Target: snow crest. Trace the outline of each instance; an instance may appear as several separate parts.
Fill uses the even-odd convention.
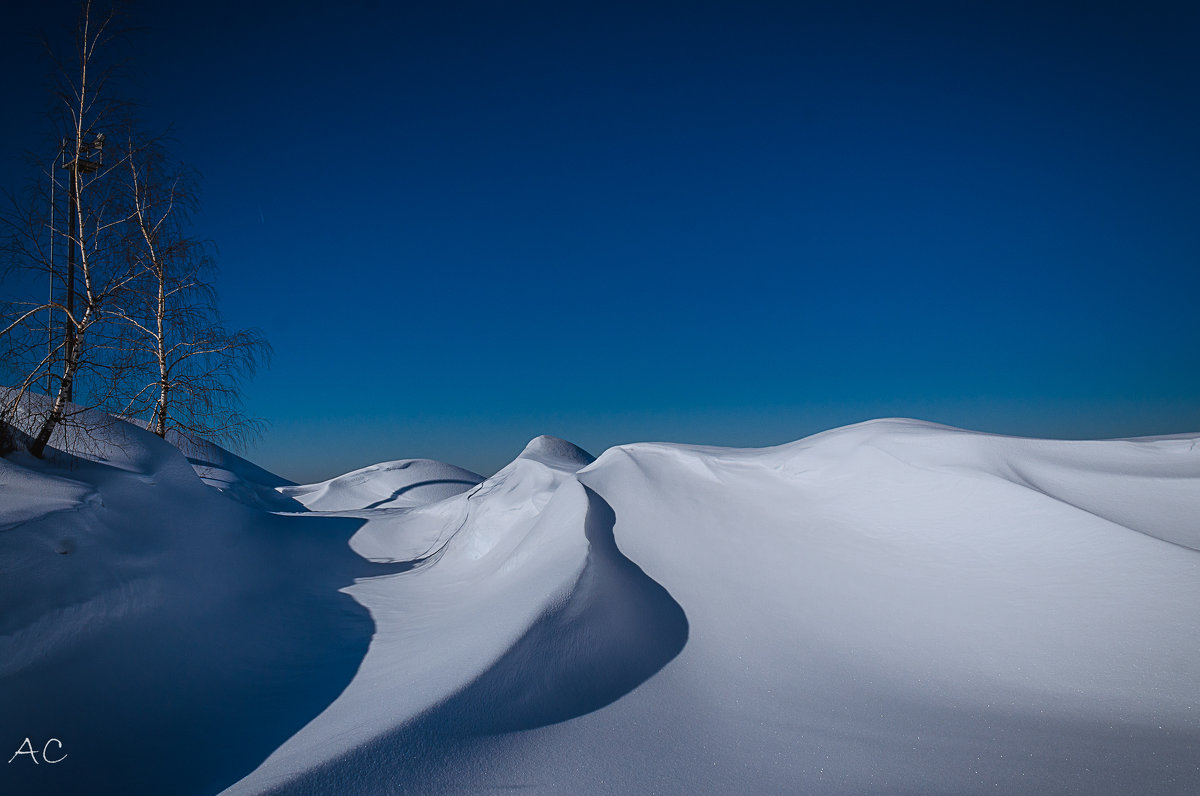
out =
[[[395,511],[383,504],[341,511],[368,520],[352,542],[359,553],[379,561],[397,562],[418,549],[404,574],[359,582],[347,591],[368,609],[376,623],[376,635],[355,679],[337,701],[229,792],[235,793],[297,787],[340,788],[345,774],[400,746],[415,754],[436,755],[435,747],[479,737],[547,726],[591,712],[620,698],[655,673],[685,645],[688,620],[669,594],[620,553],[613,536],[615,516],[606,502],[576,479],[576,471],[595,460],[581,448],[547,435],[532,440],[513,462],[473,488],[443,500]],[[377,478],[381,470],[356,471]],[[359,482],[359,492],[377,493]]]
[[[18,790],[80,790],[100,772],[114,789],[245,793],[612,792],[1200,792],[1200,623],[1200,435],[1109,441],[1051,441],[987,435],[913,420],[887,419],[838,429],[774,448],[744,450],[647,442],[610,448],[598,458],[554,437],[539,437],[490,479],[429,460],[388,461],[315,485],[292,485],[216,448],[186,456],[136,428],[92,458],[0,461],[0,601],[0,697],[24,733],[73,738],[75,767],[54,772],[54,782],[12,779]]]

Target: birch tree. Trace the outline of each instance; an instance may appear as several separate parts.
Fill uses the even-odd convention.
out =
[[[91,0],[83,0],[74,42],[74,60],[58,62],[61,144],[50,166],[2,219],[8,228],[0,326],[0,371],[8,388],[0,387],[0,424],[8,423],[30,437],[29,451],[40,458],[55,431],[74,429],[76,443],[85,443],[94,426],[109,414],[141,421],[158,436],[205,437],[238,442],[258,428],[241,410],[240,384],[268,359],[271,350],[259,332],[249,329],[227,331],[217,310],[211,247],[188,233],[197,202],[195,178],[168,158],[164,139],[142,135],[124,105],[108,97],[107,84],[114,70],[98,65],[115,35],[115,14],[94,15]]]
[[[164,438],[170,431],[184,439],[199,437],[238,442],[257,430],[257,423],[241,410],[240,383],[270,357],[270,346],[257,330],[247,329],[228,332],[221,321],[211,276],[216,271],[207,244],[188,235],[189,221],[197,206],[196,178],[180,167],[172,166],[161,146],[149,146],[127,161],[127,183],[132,201],[134,237],[129,250],[139,274],[130,287],[133,301],[123,310],[123,319],[137,331],[130,337],[133,360],[126,372],[131,382],[129,397],[122,414],[143,417],[150,431]]]
[[[40,458],[56,428],[94,415],[87,411],[107,404],[121,379],[114,371],[121,327],[108,311],[137,274],[122,252],[131,210],[113,177],[128,154],[107,142],[103,128],[120,123],[124,106],[107,96],[106,87],[115,67],[100,65],[106,48],[117,33],[115,13],[93,17],[91,0],[83,0],[70,61],[54,59],[58,70],[58,116],[61,134],[60,144],[48,174],[3,217],[8,230],[6,283],[28,285],[42,279],[43,296],[19,299],[6,296],[0,339],[8,369],[16,371],[0,405],[0,416],[30,430],[33,436],[29,451]],[[30,392],[43,392],[50,400],[34,402],[24,400]]]

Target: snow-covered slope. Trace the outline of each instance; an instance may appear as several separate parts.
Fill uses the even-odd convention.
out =
[[[419,505],[443,499],[459,493],[483,481],[483,477],[462,468],[426,459],[408,459],[372,465],[317,484],[298,486],[284,486],[278,489],[281,494],[294,499],[312,510],[333,511]]]
[[[49,738],[58,738],[67,757],[61,764],[34,763],[25,755],[0,769],[0,794],[215,793],[248,771],[328,704],[350,681],[368,645],[373,628],[368,612],[339,590],[360,577],[395,569],[369,564],[348,550],[347,540],[362,523],[352,519],[315,517],[302,524],[251,507],[207,486],[180,451],[142,429],[123,424],[108,427],[92,454],[76,458],[55,452],[42,462],[22,453],[0,461],[0,742],[7,762],[27,737],[40,753]],[[238,474],[235,460],[226,480],[249,490],[263,472],[253,467]]]
[[[295,780],[315,768],[334,779],[327,787],[342,786],[341,768],[363,748],[401,736],[436,746],[461,735],[526,729],[568,719],[609,703],[641,682],[678,651],[686,635],[686,620],[668,594],[620,554],[612,543],[612,513],[574,478],[577,470],[593,460],[585,452],[561,440],[545,437],[533,440],[515,461],[470,491],[416,511],[383,514],[367,524],[375,540],[374,557],[390,561],[414,546],[406,534],[415,533],[425,551],[403,576],[359,582],[348,592],[369,609],[376,622],[375,638],[353,682],[325,712],[279,749],[235,792],[305,784]],[[350,786],[370,790],[383,784],[363,781]],[[392,548],[382,540],[394,535]]]
[[[0,484],[13,498],[0,515],[0,561],[33,596],[10,602],[23,617],[0,641],[24,662],[0,680],[3,699],[67,673],[90,688],[107,687],[132,670],[162,684],[146,696],[126,686],[122,695],[137,709],[152,697],[173,707],[151,709],[169,727],[191,726],[203,701],[220,692],[243,737],[265,735],[235,761],[211,755],[211,745],[174,753],[185,764],[206,753],[208,766],[192,763],[166,790],[209,793],[220,779],[230,792],[485,792],[520,788],[540,793],[717,792],[954,792],[1189,793],[1200,785],[1200,436],[1071,443],[992,436],[909,420],[885,420],[839,429],[776,448],[744,450],[661,444],[625,445],[593,458],[569,443],[542,436],[489,480],[421,459],[387,463],[317,485],[292,486],[232,465],[224,495],[203,488],[157,441],[142,441],[159,463],[111,472],[92,462],[68,472],[31,462],[0,463]],[[136,583],[135,570],[168,585],[128,609],[128,632],[150,633],[137,659],[111,653],[102,668],[50,630],[57,620],[42,593],[58,559],[51,541],[64,526],[89,539],[92,565]],[[122,623],[98,591],[68,587],[78,617],[102,616],[91,631],[103,650]],[[121,742],[137,745],[150,724],[120,715]],[[64,726],[90,726],[79,714],[97,704],[53,710]],[[265,512],[275,498],[243,499],[270,488],[293,509]],[[267,700],[253,690],[282,680],[289,686]],[[188,625],[190,646],[161,627]],[[88,758],[75,771],[105,770],[103,762]],[[293,708],[288,722],[271,718],[283,706]],[[18,714],[33,722],[36,699]]]
[[[305,506],[288,495],[288,487],[295,487],[294,483],[280,477],[208,441],[194,438],[182,439],[172,433],[167,436],[171,443],[180,449],[203,482],[232,498],[249,506],[272,511],[303,511]]]

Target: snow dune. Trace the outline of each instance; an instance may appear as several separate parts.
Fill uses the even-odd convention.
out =
[[[300,486],[284,486],[277,489],[282,495],[295,499],[309,509],[317,511],[331,511],[420,505],[449,497],[483,481],[483,477],[459,467],[429,460],[412,459],[375,464],[317,484]]]
[[[1200,783],[1200,436],[1084,442],[1001,438],[907,419],[848,426],[773,449],[729,449],[650,443],[614,447],[596,459],[566,441],[541,436],[491,479],[428,460],[390,461],[314,485],[293,486],[217,450],[189,456],[212,490],[166,444],[141,436],[124,450],[141,465],[87,462],[65,469],[23,460],[0,462],[0,544],[0,560],[22,589],[6,596],[0,652],[21,662],[0,674],[0,697],[18,704],[18,724],[79,738],[81,764],[61,777],[105,775],[120,787],[150,782],[161,792],[489,792],[956,792],[1189,793]],[[153,731],[164,738],[162,775],[85,756],[89,744],[141,745]],[[37,700],[14,696],[69,676],[81,696],[119,681],[149,671],[150,690],[121,688],[122,700]],[[238,756],[197,729],[214,694],[242,747]],[[117,590],[72,584],[63,567],[105,571]],[[69,556],[50,549],[60,536],[79,545]],[[67,615],[80,635],[52,630]],[[137,657],[116,647],[134,633]]]
[[[399,514],[389,512],[369,522],[375,557],[390,561],[397,558],[384,542],[390,535],[398,549],[411,549],[406,532],[415,531],[425,552],[403,576],[358,582],[348,590],[376,619],[376,635],[355,678],[332,706],[277,751],[234,792],[277,787],[342,787],[342,770],[369,745],[418,743],[430,757],[456,739],[529,729],[570,719],[608,704],[635,687],[679,651],[687,633],[683,613],[666,592],[620,554],[612,540],[612,510],[574,478],[577,470],[593,460],[587,453],[561,440],[544,437],[533,440],[518,458],[487,481],[451,499]],[[295,780],[313,767],[334,782],[315,784]],[[348,787],[371,790],[384,784],[358,781]]]

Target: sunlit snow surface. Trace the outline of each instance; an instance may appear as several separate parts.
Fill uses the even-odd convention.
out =
[[[430,793],[521,789],[541,793],[979,792],[1200,793],[1200,437],[1074,442],[997,437],[909,420],[882,420],[839,429],[776,448],[739,450],[663,444],[627,444],[593,458],[567,442],[541,436],[491,479],[427,459],[386,462],[316,485],[293,486],[217,448],[191,449],[189,459],[136,428],[106,458],[0,461],[0,744],[39,734],[61,738],[72,763],[0,771],[0,791],[175,792]]]

